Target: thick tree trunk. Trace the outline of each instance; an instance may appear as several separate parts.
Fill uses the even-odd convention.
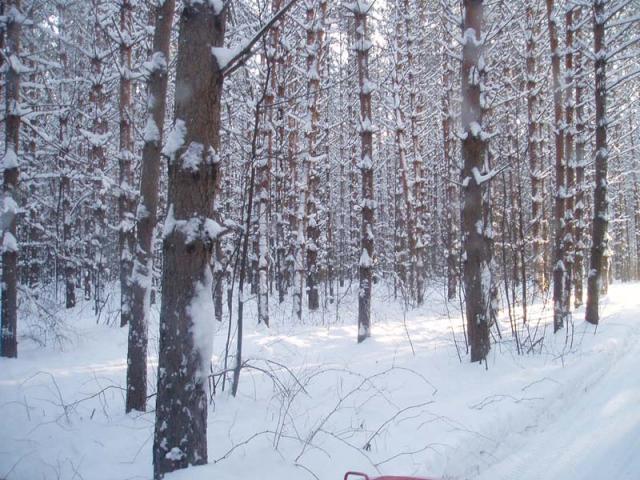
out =
[[[169,157],[169,208],[164,231],[163,254],[163,276],[155,434],[153,451],[154,473],[156,479],[173,470],[207,463],[207,380],[210,366],[213,314],[211,254],[213,248],[212,221],[214,200],[219,181],[220,105],[223,76],[212,50],[223,45],[228,2],[186,1],[180,19],[176,83],[175,123],[166,152]]]
[[[121,302],[120,321],[121,327],[128,325],[131,319],[133,297],[131,276],[133,268],[133,260],[135,240],[135,223],[134,212],[136,196],[134,192],[133,152],[134,148],[132,132],[132,82],[131,78],[132,30],[132,22],[133,6],[130,0],[122,0],[120,4],[119,44],[120,64],[119,109],[119,182],[118,203],[119,225],[119,249],[120,269],[119,274],[121,294]]]
[[[18,208],[17,201],[17,190],[19,178],[19,162],[18,157],[20,142],[19,138],[20,124],[20,81],[21,65],[19,57],[21,31],[23,19],[20,0],[7,0],[5,14],[6,22],[6,47],[7,59],[5,91],[6,106],[5,129],[5,150],[3,160],[3,189],[1,219],[3,236],[2,245],[2,285],[0,351],[2,357],[17,358],[17,293],[18,271],[18,243],[16,237]]]
[[[595,84],[595,181],[593,211],[594,215],[593,221],[590,265],[587,288],[586,321],[597,325],[599,321],[599,301],[602,285],[607,282],[606,262],[605,257],[608,250],[608,189],[607,182],[608,158],[606,105],[607,99],[606,72],[607,65],[605,31],[606,21],[604,0],[593,0],[593,21]]]
[[[481,29],[483,18],[483,0],[464,0],[464,36],[462,62],[462,127],[464,132],[462,146],[464,198],[462,214],[462,227],[464,247],[464,278],[467,327],[472,362],[485,360],[490,349],[489,330],[491,318],[491,241],[489,237],[490,225],[485,225],[488,215],[482,173],[486,166],[487,144],[485,134],[482,129],[483,121],[483,105],[481,101],[484,75],[484,62],[483,58],[484,44]]]
[[[137,213],[136,245],[132,276],[132,295],[131,316],[128,343],[126,411],[137,410],[143,412],[146,408],[147,384],[147,354],[149,309],[153,270],[153,246],[154,230],[157,223],[158,198],[162,137],[164,127],[167,89],[170,35],[175,7],[175,0],[165,0],[161,7],[156,7],[155,18],[155,29],[153,41],[153,51],[150,59],[146,65],[147,70],[148,107],[142,158],[142,170],[140,184],[140,198]]]

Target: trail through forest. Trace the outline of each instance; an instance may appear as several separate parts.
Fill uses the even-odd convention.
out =
[[[522,433],[522,442],[512,441],[514,434],[506,438],[504,449],[496,453],[501,458],[497,463],[482,471],[477,480],[518,478],[523,480],[544,478],[552,480],[571,479],[601,479],[634,480],[640,473],[640,459],[637,454],[640,449],[640,382],[637,372],[640,355],[640,329],[636,323],[640,313],[640,303],[631,289],[617,289],[610,298],[606,318],[608,335],[614,335],[592,347],[600,354],[595,361],[585,358],[584,374],[565,384],[560,395],[547,406],[537,425],[533,425]]]

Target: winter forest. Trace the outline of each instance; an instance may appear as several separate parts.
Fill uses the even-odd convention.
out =
[[[1,202],[0,479],[342,479],[349,469],[375,476],[398,475],[444,479],[640,479],[640,381],[637,374],[640,330],[640,0],[0,0]]]

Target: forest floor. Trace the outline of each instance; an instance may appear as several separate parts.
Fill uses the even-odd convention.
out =
[[[290,306],[271,305],[271,329],[255,326],[255,315],[247,314],[244,347],[247,365],[242,374],[237,399],[219,382],[210,407],[208,424],[209,464],[168,475],[170,480],[252,480],[301,479],[340,480],[347,470],[389,474],[409,474],[449,479],[508,480],[638,480],[640,469],[640,284],[614,284],[603,302],[603,319],[597,330],[583,321],[583,310],[576,311],[574,327],[553,336],[548,309],[538,305],[529,310],[530,331],[520,328],[520,336],[535,345],[531,352],[519,355],[506,317],[501,320],[502,339],[497,338],[486,365],[470,364],[464,356],[464,335],[458,308],[443,300],[441,292],[431,291],[423,307],[405,311],[380,285],[373,306],[373,337],[360,345],[356,345],[356,298],[351,293],[306,320],[304,325],[293,325]],[[0,359],[0,480],[60,479],[151,479],[151,454],[155,398],[149,398],[149,413],[124,414],[127,330],[118,328],[116,305],[106,305],[97,324],[89,303],[63,314],[67,338],[62,349],[53,341],[44,346],[23,337],[18,360]],[[215,324],[213,371],[221,371],[228,321]],[[151,327],[150,394],[155,390],[157,355],[157,310]]]

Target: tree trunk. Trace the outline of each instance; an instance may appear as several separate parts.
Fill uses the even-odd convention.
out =
[[[599,324],[599,301],[602,284],[606,282],[606,274],[605,256],[608,249],[608,188],[607,184],[608,156],[606,105],[607,97],[606,74],[607,63],[605,33],[606,20],[605,15],[605,0],[593,0],[593,19],[595,86],[595,180],[593,211],[594,215],[593,221],[590,263],[587,286],[586,321],[595,325]]]
[[[319,309],[318,272],[318,242],[320,234],[318,209],[316,196],[319,182],[319,175],[317,164],[321,157],[317,147],[316,131],[319,119],[319,108],[318,104],[320,89],[320,78],[322,70],[320,65],[322,48],[324,36],[323,24],[327,6],[327,0],[316,0],[317,4],[314,9],[314,2],[308,2],[306,23],[307,47],[306,51],[307,55],[307,117],[304,131],[307,142],[307,150],[304,155],[306,165],[305,169],[307,177],[305,208],[306,237],[305,241],[306,263],[306,287],[308,298],[308,308],[312,311]]]
[[[464,0],[464,35],[462,61],[462,119],[463,137],[462,146],[464,198],[462,216],[462,225],[464,248],[464,269],[465,303],[467,319],[467,326],[472,362],[485,360],[490,349],[489,336],[489,328],[491,317],[491,277],[490,264],[491,256],[490,225],[484,224],[488,213],[487,200],[484,194],[481,172],[485,170],[487,150],[486,134],[482,130],[484,109],[481,100],[485,72],[483,59],[484,43],[482,39],[481,29],[483,18],[483,0]]]
[[[414,217],[415,212],[414,193],[409,176],[409,170],[407,162],[407,151],[405,125],[405,116],[402,103],[402,93],[403,65],[405,61],[401,47],[402,41],[402,24],[399,20],[404,16],[398,4],[395,11],[398,18],[396,25],[396,33],[394,46],[395,54],[395,63],[392,75],[395,141],[397,153],[398,174],[400,178],[401,191],[404,209],[402,210],[403,220],[402,225],[406,231],[402,233],[403,241],[399,244],[400,249],[398,253],[404,265],[403,270],[408,275],[402,275],[406,281],[407,292],[410,296],[415,293],[416,267],[417,260],[416,253],[416,233]]]
[[[59,153],[60,187],[60,192],[62,235],[65,293],[65,307],[69,309],[75,307],[76,301],[75,283],[76,279],[76,266],[73,257],[72,220],[70,216],[72,210],[71,201],[71,170],[68,157],[70,144],[69,139],[69,120],[71,113],[69,109],[61,109],[57,116],[59,129],[58,138],[61,149]],[[69,74],[68,65],[67,45],[63,40],[66,36],[66,18],[67,14],[66,5],[60,1],[57,5],[58,20],[57,25],[59,33],[58,48],[63,78],[68,78]],[[67,90],[65,85],[61,85],[59,92],[61,99],[66,99]]]
[[[269,301],[268,281],[270,269],[269,261],[270,201],[270,194],[271,172],[274,165],[274,137],[275,129],[273,109],[277,85],[277,60],[276,55],[279,38],[279,28],[274,28],[269,35],[266,55],[267,71],[267,82],[265,98],[263,139],[266,146],[266,157],[258,159],[256,172],[258,180],[258,209],[257,213],[258,229],[257,253],[258,261],[257,283],[258,291],[258,322],[269,326]],[[273,0],[271,8],[274,15],[280,10],[282,0]]]
[[[575,25],[579,23],[579,9],[576,13],[573,6],[567,6],[565,17],[566,45],[565,62],[565,127],[566,131],[564,137],[565,145],[566,173],[563,239],[565,273],[562,299],[565,322],[569,321],[571,317],[571,299],[575,259],[574,250],[574,236],[575,174],[575,152],[574,148],[575,116],[575,98],[572,91],[575,87],[574,60],[574,33]]]
[[[107,242],[107,197],[106,172],[107,168],[106,147],[107,141],[110,137],[105,109],[106,100],[104,66],[105,55],[103,26],[100,24],[102,0],[93,0],[92,6],[94,18],[93,32],[94,40],[91,62],[91,89],[90,93],[91,113],[91,128],[89,160],[92,177],[92,194],[91,211],[87,214],[86,224],[87,235],[85,251],[87,255],[85,279],[85,298],[89,300],[93,286],[94,306],[94,314],[98,313],[102,307],[105,276],[105,250]]]
[[[584,219],[585,203],[585,189],[584,180],[586,163],[585,146],[587,142],[585,123],[584,99],[585,83],[582,77],[585,77],[582,45],[575,50],[574,62],[576,66],[575,85],[575,97],[576,113],[575,126],[576,130],[575,143],[575,183],[576,187],[573,217],[574,217],[574,243],[575,247],[574,270],[574,307],[578,308],[583,304],[584,261],[584,253],[586,249],[584,241],[586,223]],[[581,45],[581,28],[576,31],[576,44]]]
[[[413,284],[410,288],[418,305],[423,304],[426,252],[425,247],[426,235],[425,228],[426,208],[424,195],[425,181],[424,183],[422,151],[418,126],[418,116],[419,110],[417,99],[419,87],[417,83],[414,57],[416,52],[415,43],[416,34],[413,28],[413,18],[410,13],[413,5],[409,0],[404,0],[404,30],[406,55],[407,82],[409,93],[409,123],[412,149],[411,150],[414,176],[413,183],[413,192],[414,210],[412,217],[412,224],[408,224],[413,230],[413,237],[410,241],[409,249],[415,254],[410,259],[410,280],[413,276]]]
[[[542,223],[544,215],[544,171],[540,157],[541,132],[539,119],[540,111],[539,87],[537,73],[536,40],[538,36],[538,15],[531,2],[527,2],[526,11],[527,32],[526,37],[526,76],[527,106],[527,150],[529,165],[531,188],[531,225],[533,276],[533,281],[536,293],[546,292],[544,253],[545,242]]]
[[[142,157],[142,170],[140,184],[140,198],[136,218],[137,223],[135,256],[132,275],[132,303],[128,345],[126,411],[137,410],[143,412],[146,408],[147,384],[147,351],[149,314],[153,269],[153,240],[157,219],[161,148],[165,118],[170,36],[176,0],[165,0],[161,7],[156,7],[155,16],[155,29],[153,41],[153,50],[150,60],[145,66],[148,70],[147,74],[148,106]]]
[[[6,5],[6,44],[7,62],[5,90],[6,107],[5,128],[5,149],[3,161],[3,193],[1,219],[3,236],[2,247],[2,285],[0,351],[2,357],[17,358],[17,293],[18,271],[18,243],[16,237],[18,208],[17,201],[17,191],[19,179],[19,164],[18,155],[20,143],[19,137],[20,125],[20,81],[21,65],[19,60],[21,28],[24,19],[20,0],[7,0]]]
[[[128,325],[131,318],[133,297],[131,276],[133,269],[133,260],[135,240],[135,221],[134,214],[135,202],[133,162],[134,158],[133,152],[134,148],[132,133],[132,97],[131,63],[132,43],[132,22],[133,6],[130,0],[122,0],[120,4],[119,46],[120,62],[119,109],[119,182],[118,203],[119,225],[119,244],[121,304],[120,319],[121,328]]]
[[[374,217],[373,156],[373,128],[371,110],[371,95],[372,89],[369,77],[369,51],[372,45],[368,37],[367,22],[367,17],[373,5],[368,2],[360,1],[350,6],[355,16],[355,43],[354,48],[357,58],[359,87],[361,155],[360,165],[362,184],[362,200],[361,253],[359,261],[358,341],[358,344],[370,336],[371,295],[373,275],[374,223]]]
[[[553,296],[554,318],[554,333],[563,328],[566,318],[564,295],[565,261],[565,251],[563,235],[564,231],[565,189],[565,163],[564,158],[562,91],[560,75],[560,56],[554,0],[546,0],[546,4],[551,57],[552,81],[554,108],[554,123],[553,127],[555,142],[555,170],[556,174],[555,183],[553,265]]]
[[[155,479],[162,478],[165,473],[178,469],[207,463],[207,380],[210,366],[213,313],[211,258],[214,238],[211,231],[214,200],[219,181],[220,105],[223,75],[211,48],[223,45],[228,2],[185,2],[180,21],[176,81],[175,124],[165,151],[169,157],[168,179],[169,207],[164,230],[163,255],[163,282],[160,318],[160,337],[155,431],[153,453]]]
[[[442,57],[443,69],[442,119],[443,141],[443,157],[447,180],[446,189],[446,244],[447,256],[446,260],[447,270],[447,300],[453,300],[456,296],[459,277],[459,236],[460,212],[458,183],[460,174],[458,163],[455,158],[454,143],[454,133],[455,119],[452,107],[453,85],[453,74],[448,51],[445,50]]]

